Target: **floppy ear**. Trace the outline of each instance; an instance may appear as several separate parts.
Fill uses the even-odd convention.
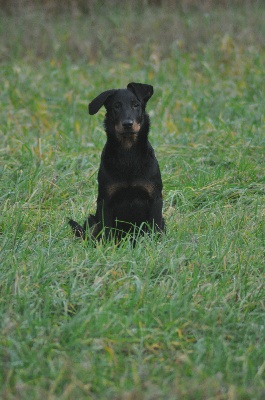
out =
[[[127,89],[133,92],[139,100],[144,102],[145,104],[150,99],[153,94],[153,86],[146,84],[136,83],[132,82],[127,85]]]
[[[114,94],[117,90],[116,89],[112,89],[103,92],[94,99],[91,102],[88,106],[88,110],[90,115],[92,115],[96,114],[103,105],[105,105],[106,102],[108,98]]]

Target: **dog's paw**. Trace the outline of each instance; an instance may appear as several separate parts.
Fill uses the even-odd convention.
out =
[[[83,238],[84,236],[84,229],[75,221],[71,219],[70,218],[69,222],[68,222],[72,229],[72,230],[76,237]]]

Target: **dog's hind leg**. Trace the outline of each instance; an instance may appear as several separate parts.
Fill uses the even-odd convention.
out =
[[[96,220],[95,216],[91,215],[90,215],[84,223],[83,227],[80,225],[75,221],[71,219],[69,221],[69,225],[70,225],[75,236],[81,238],[85,240],[88,237],[92,237],[90,238],[95,239],[99,236],[101,229],[101,224]]]
[[[81,226],[75,221],[71,219],[69,221],[69,225],[71,226],[72,230],[76,237],[83,238],[84,240],[85,236],[85,231],[82,226]]]
[[[84,233],[86,234],[86,233],[93,239],[99,239],[102,229],[102,225],[97,219],[95,216],[90,214],[87,219],[84,223],[83,228]]]

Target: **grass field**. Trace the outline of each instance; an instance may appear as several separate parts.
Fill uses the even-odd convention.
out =
[[[131,28],[136,17],[141,32],[151,30],[149,40],[126,36],[123,15],[113,11],[105,19],[105,24],[113,29],[113,36],[104,35],[104,18],[76,16],[67,23],[67,17],[46,20],[41,14],[0,17],[2,39],[0,49],[1,70],[0,149],[0,324],[0,399],[31,400],[105,399],[128,400],[183,399],[194,400],[262,400],[265,396],[265,128],[264,29],[265,7],[247,9],[215,9],[206,13],[175,14],[179,30],[161,37],[161,28],[174,19],[174,13],[150,10],[142,16],[130,15],[128,24]],[[147,105],[152,123],[150,138],[160,164],[164,186],[164,212],[168,233],[158,241],[153,238],[142,238],[133,250],[126,239],[119,248],[113,244],[92,246],[73,238],[67,223],[69,216],[81,223],[89,212],[94,212],[97,192],[97,173],[101,152],[105,139],[102,123],[104,111],[93,117],[87,115],[87,103],[104,89],[124,87],[131,81],[151,83],[156,93]],[[101,33],[99,40],[93,32],[91,42],[86,32],[90,23]],[[67,25],[72,36],[66,38]],[[219,21],[226,23],[223,31]]]

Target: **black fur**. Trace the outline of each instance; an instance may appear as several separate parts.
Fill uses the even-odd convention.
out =
[[[104,104],[106,111],[104,125],[107,136],[107,141],[102,152],[100,166],[98,174],[98,193],[96,214],[89,216],[82,227],[71,219],[69,223],[77,237],[108,238],[114,237],[118,240],[129,232],[133,232],[136,227],[145,232],[151,229],[161,233],[164,229],[164,220],[162,216],[162,181],[159,166],[152,147],[148,140],[148,135],[150,124],[149,117],[145,110],[146,104],[153,93],[153,86],[137,83],[129,83],[126,89],[114,89],[105,91],[95,98],[89,105],[89,114],[94,115]]]

